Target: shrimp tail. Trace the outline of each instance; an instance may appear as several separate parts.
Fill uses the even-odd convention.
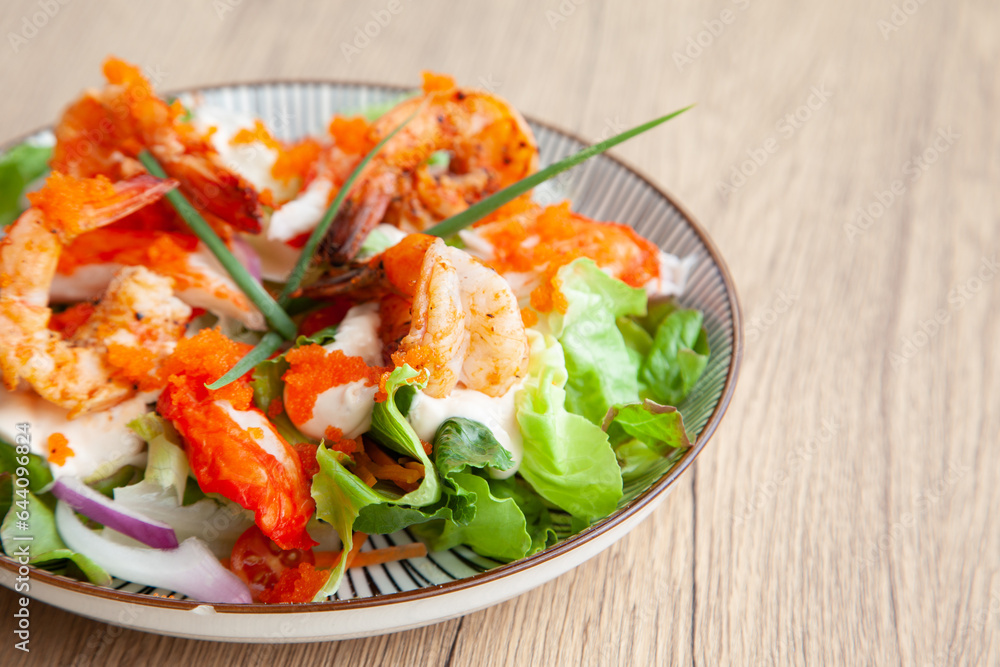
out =
[[[385,215],[393,198],[397,178],[391,173],[385,172],[360,183],[345,201],[320,247],[321,257],[333,265],[343,264],[352,260],[357,254],[368,235],[379,223]]]

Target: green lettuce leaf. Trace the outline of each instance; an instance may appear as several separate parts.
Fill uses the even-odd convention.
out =
[[[557,538],[549,510],[539,496],[522,480],[518,480],[515,476],[505,479],[489,479],[491,493],[497,498],[509,498],[514,500],[517,504],[525,518],[525,528],[531,539],[531,548],[523,555],[531,555],[556,543]]]
[[[645,315],[647,296],[644,290],[633,288],[602,271],[591,259],[580,258],[561,268],[556,277],[556,284],[568,304],[565,314],[555,312],[549,316],[549,323],[564,351],[568,381],[565,386],[567,410],[584,417],[598,425],[612,405],[636,401],[639,394],[636,366],[616,319],[629,315]]]
[[[488,466],[501,471],[509,469],[515,464],[509,453],[496,439],[491,431],[483,423],[460,417],[455,417],[447,420],[441,424],[435,436],[434,445],[435,460],[439,473],[444,476],[454,472],[462,471],[467,467],[483,468]]]
[[[370,505],[361,510],[355,530],[389,532],[408,527],[433,550],[447,549],[463,543],[481,555],[501,560],[514,560],[533,552],[534,537],[543,521],[539,507],[548,515],[540,500],[529,489],[493,493],[494,483],[502,487],[505,481],[487,479],[474,471],[491,467],[502,471],[513,467],[513,459],[483,424],[464,418],[452,418],[444,422],[437,431],[434,443],[435,464],[441,479],[443,494],[442,500],[433,506],[418,509],[397,505]],[[530,520],[522,509],[522,503],[532,512]],[[543,535],[537,542],[545,546],[548,537]]]
[[[453,472],[448,479],[467,493],[475,496],[475,516],[464,525],[452,520],[418,524],[412,527],[413,532],[425,542],[431,550],[445,550],[464,543],[481,555],[505,561],[521,558],[531,549],[532,540],[527,531],[525,515],[512,497],[495,497],[487,480],[473,473]]]
[[[140,484],[153,488],[168,490],[174,494],[178,504],[182,504],[185,496],[190,469],[180,436],[172,424],[155,413],[150,412],[143,415],[129,422],[128,427],[140,437],[147,442],[148,448],[147,462],[144,479]]]
[[[71,550],[63,543],[58,534],[52,509],[34,494],[26,490],[14,488],[10,507],[0,527],[0,541],[6,554],[17,560],[27,551],[28,562],[52,571],[61,572],[65,570],[67,562],[73,563],[93,584],[105,586],[111,585],[111,576],[88,557]]]
[[[528,376],[516,398],[517,418],[524,440],[524,455],[519,472],[540,496],[583,521],[594,521],[613,513],[622,494],[622,479],[619,467],[607,435],[600,427],[582,416],[566,411],[566,392],[563,388],[567,376],[566,363],[559,343],[551,337],[529,330],[531,349]]]
[[[25,143],[14,147],[0,157],[0,227],[6,226],[14,221],[22,212],[21,197],[26,187],[45,173],[52,150],[50,147],[43,147]]]
[[[15,476],[17,468],[23,464],[28,473],[27,478],[29,482],[28,490],[38,493],[52,483],[53,476],[46,460],[38,455],[27,453],[19,454],[15,446],[0,440],[0,470]],[[20,451],[25,452],[25,448]]]
[[[668,313],[656,327],[652,345],[639,371],[640,395],[644,398],[651,398],[660,404],[679,405],[690,392],[706,367],[710,352],[701,312],[691,309],[678,309]]]
[[[422,386],[419,373],[407,365],[394,369],[385,383],[387,400],[377,404],[373,412],[371,435],[382,444],[423,464],[425,475],[418,488],[404,495],[380,488],[370,488],[343,465],[351,460],[346,454],[329,450],[322,443],[316,452],[320,470],[313,479],[311,493],[316,502],[317,517],[333,526],[340,536],[345,552],[352,548],[355,523],[364,507],[371,505],[394,503],[418,508],[436,503],[441,499],[441,487],[434,465],[425,452],[420,441],[396,404],[396,394],[401,388],[409,386]],[[344,562],[332,569],[326,583],[317,594],[315,600],[320,600],[336,591],[344,574]]]
[[[691,445],[683,423],[682,414],[673,407],[660,405],[646,399],[645,403],[617,406],[608,411],[604,425],[622,470],[623,480],[629,481],[638,477],[665,458],[672,464],[681,458]]]

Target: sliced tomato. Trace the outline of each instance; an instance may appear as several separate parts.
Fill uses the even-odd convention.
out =
[[[301,564],[315,565],[315,557],[312,549],[282,549],[270,539],[256,526],[252,526],[239,537],[234,546],[230,561],[231,570],[247,584],[255,600],[271,601],[272,594],[286,571],[298,569]],[[294,601],[290,599],[277,601]]]

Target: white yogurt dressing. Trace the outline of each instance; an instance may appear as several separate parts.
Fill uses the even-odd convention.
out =
[[[506,394],[494,398],[475,390],[457,386],[445,398],[435,398],[419,391],[410,408],[407,418],[421,440],[432,441],[440,425],[449,418],[462,417],[484,424],[514,460],[514,465],[506,471],[489,469],[490,476],[497,479],[506,479],[516,472],[523,458],[523,439],[516,418],[516,406],[515,397],[523,383],[517,382]]]
[[[355,438],[370,428],[376,385],[366,385],[363,379],[330,388],[319,394],[314,405],[312,418],[304,423],[295,425],[307,436],[318,439],[325,437],[327,427],[332,426],[342,431],[345,438]],[[370,366],[382,365],[382,347],[378,332],[380,321],[377,303],[371,302],[351,308],[338,326],[335,340],[323,347],[328,351],[339,350],[348,356],[360,356]]]
[[[31,452],[48,458],[48,437],[57,432],[65,436],[74,455],[67,458],[64,465],[50,464],[54,477],[74,476],[86,479],[106,477],[125,464],[141,464],[145,454],[145,443],[127,427],[128,422],[147,412],[147,403],[155,400],[156,393],[139,394],[107,410],[83,415],[72,420],[67,419],[68,411],[51,403],[28,391],[22,390],[10,393],[4,391],[0,406],[0,438],[12,444],[17,433],[17,423],[30,424]]]

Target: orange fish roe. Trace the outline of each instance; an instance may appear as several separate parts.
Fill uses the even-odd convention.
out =
[[[272,588],[263,590],[260,594],[260,601],[268,604],[281,603],[302,603],[311,601],[327,581],[329,577],[329,571],[317,570],[311,563],[302,563],[295,568],[287,569],[282,572],[278,581]]]
[[[264,432],[262,428],[258,427],[251,427],[253,426],[247,428],[247,432],[250,436],[256,440],[262,440],[264,437]]]
[[[78,329],[86,323],[96,308],[91,302],[81,302],[67,309],[61,313],[55,314],[50,318],[48,328],[59,333],[65,338],[72,337]]]
[[[114,186],[109,179],[102,175],[92,179],[78,179],[54,171],[46,181],[45,185],[39,191],[26,195],[31,205],[41,211],[53,228],[73,235],[80,232],[79,222],[82,217],[80,213],[87,209],[97,209],[113,205],[124,201],[123,196],[115,192]]]
[[[230,145],[238,145],[259,142],[270,148],[280,151],[282,146],[272,135],[260,119],[254,120],[254,129],[244,128],[238,131],[230,141]]]
[[[293,445],[294,450],[298,456],[305,476],[310,480],[321,470],[317,460],[318,445],[310,443],[304,442]]]
[[[197,400],[217,399],[229,401],[237,411],[251,408],[253,397],[253,390],[249,383],[249,373],[238,380],[218,390],[209,390],[203,385],[215,381],[231,368],[250,350],[252,346],[230,340],[217,329],[204,329],[193,337],[180,340],[174,352],[164,362],[160,370],[161,378],[174,380],[173,375],[188,381],[183,383],[195,393]]]
[[[308,138],[290,145],[279,151],[279,155],[271,169],[271,174],[275,179],[287,182],[294,178],[299,178],[305,180],[306,175],[321,153],[321,145],[314,139]]]
[[[115,369],[114,377],[127,383],[136,385],[141,391],[150,391],[163,386],[164,380],[151,372],[155,371],[156,361],[155,355],[149,350],[143,347],[129,346],[117,343],[108,343],[107,363]]]
[[[75,456],[74,451],[69,447],[67,438],[62,433],[52,433],[47,440],[48,452],[48,461],[53,464],[59,466],[63,466],[68,458]]]
[[[60,255],[57,271],[64,275],[71,275],[79,266],[110,262],[130,266],[158,266],[153,262],[159,262],[161,267],[167,259],[186,262],[186,254],[194,251],[199,243],[197,237],[188,234],[149,230],[139,230],[108,227],[85,233],[74,240]]]
[[[539,320],[537,312],[530,308],[526,307],[520,310],[520,312],[523,323],[525,327],[530,327],[536,324]]]
[[[267,412],[267,416],[273,419],[278,416],[284,412],[284,408],[282,400],[279,398],[274,398],[268,406]]]
[[[428,71],[422,71],[422,86],[424,93],[428,94],[433,92],[450,90],[456,88],[456,82],[454,78],[448,75],[439,74]]]
[[[386,368],[369,367],[360,356],[347,356],[340,350],[328,351],[318,345],[307,345],[289,351],[285,357],[290,366],[282,378],[286,383],[285,394],[285,410],[294,423],[301,424],[311,419],[317,396],[332,387],[362,380],[368,385],[375,385]]]
[[[337,442],[343,439],[343,434],[342,430],[331,425],[326,428],[324,434],[324,438],[328,441],[333,442]]]
[[[542,270],[541,280],[530,296],[530,306],[540,313],[554,311],[565,312],[567,305],[555,282],[558,270],[579,257],[592,258],[599,266],[633,287],[639,287],[659,275],[658,248],[626,225],[597,222],[574,213],[569,209],[569,201],[544,208],[532,203],[511,209],[512,216],[505,219],[496,219],[476,227],[481,235],[494,246],[494,258],[489,264],[502,273]]]
[[[374,144],[370,136],[370,123],[364,118],[359,116],[350,118],[339,116],[334,116],[328,129],[335,142],[335,146],[346,153],[361,155],[366,154]]]

